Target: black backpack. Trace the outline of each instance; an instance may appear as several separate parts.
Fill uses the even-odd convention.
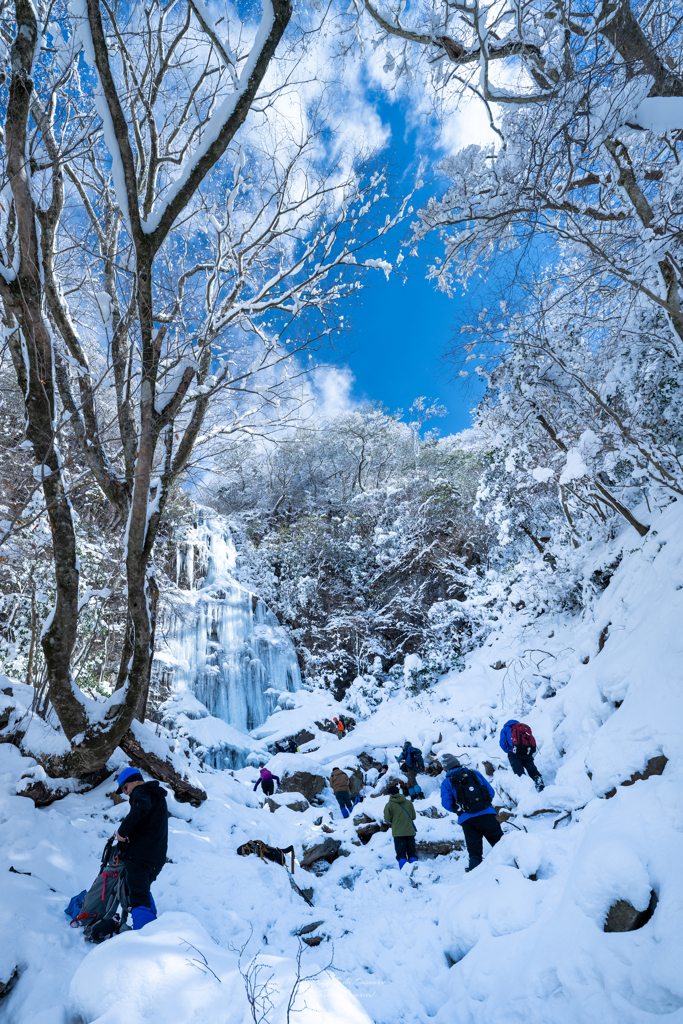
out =
[[[448,779],[456,795],[456,803],[459,809],[459,813],[475,814],[491,806],[491,797],[486,787],[479,778],[476,772],[468,768],[458,768],[448,774]]]

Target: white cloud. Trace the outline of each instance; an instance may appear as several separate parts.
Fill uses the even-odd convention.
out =
[[[355,379],[351,370],[346,367],[321,367],[313,372],[313,382],[315,391],[317,416],[321,419],[331,419],[351,409],[356,404],[350,395]]]

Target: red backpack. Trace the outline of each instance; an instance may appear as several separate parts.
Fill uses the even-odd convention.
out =
[[[526,724],[518,722],[511,727],[511,742],[515,753],[525,755],[534,752],[536,748],[536,742],[530,727]]]

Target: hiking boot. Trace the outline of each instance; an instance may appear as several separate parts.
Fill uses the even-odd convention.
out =
[[[534,782],[536,790],[540,793],[544,790],[545,786],[543,781],[541,777],[538,777]]]
[[[407,862],[407,858],[402,858],[398,860],[399,871],[400,869],[401,871]]]
[[[409,858],[409,864],[413,864],[417,863],[418,859],[417,857],[413,857]]]
[[[470,859],[469,866],[465,868],[465,872],[468,873],[475,869],[475,868],[481,864],[482,860],[474,860]]]

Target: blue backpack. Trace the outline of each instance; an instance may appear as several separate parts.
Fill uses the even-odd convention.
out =
[[[424,770],[424,763],[422,753],[417,747],[409,747],[404,757],[405,763],[408,768],[415,770]]]

